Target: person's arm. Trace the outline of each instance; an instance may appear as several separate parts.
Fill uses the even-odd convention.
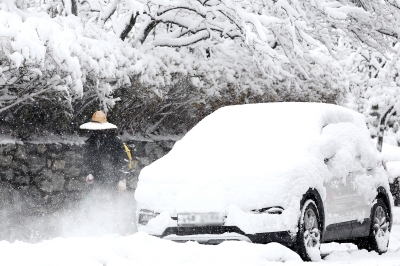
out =
[[[116,148],[114,153],[114,157],[115,161],[114,164],[116,167],[118,179],[118,190],[119,192],[123,192],[127,189],[126,182],[126,176],[128,172],[128,165],[127,158],[128,158],[126,154],[125,148],[121,139],[116,136],[115,139],[116,144],[115,146]]]
[[[92,151],[91,146],[90,144],[92,140],[92,135],[85,143],[83,147],[83,175],[85,178],[86,183],[91,184],[95,183],[94,182],[94,178],[93,163],[94,161],[92,157]]]

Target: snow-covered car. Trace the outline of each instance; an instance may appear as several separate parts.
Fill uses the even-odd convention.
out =
[[[318,260],[320,256],[319,248],[321,243],[334,241],[352,242],[363,248],[383,253],[387,251],[392,221],[393,200],[390,194],[387,174],[382,164],[382,158],[371,140],[362,115],[346,108],[334,105],[317,103],[269,103],[223,107],[202,120],[179,141],[167,155],[141,170],[135,196],[137,207],[138,230],[165,239],[182,242],[195,241],[200,243],[215,244],[228,240],[241,240],[256,243],[278,242],[294,250],[305,260]]]

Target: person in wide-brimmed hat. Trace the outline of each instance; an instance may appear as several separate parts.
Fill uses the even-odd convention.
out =
[[[126,157],[124,144],[116,134],[117,126],[108,122],[106,115],[103,111],[96,111],[93,115],[91,121],[80,126],[80,129],[90,130],[93,131],[91,135],[85,142],[84,157],[84,166],[87,183],[94,186],[100,186],[104,188],[117,189],[121,192],[126,190],[126,181],[125,177],[127,169],[126,162]]]

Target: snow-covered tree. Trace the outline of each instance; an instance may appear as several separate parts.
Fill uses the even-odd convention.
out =
[[[377,52],[373,52],[366,49],[360,49],[352,54],[354,57],[351,66],[358,65],[358,72],[352,73],[355,77],[354,80],[359,82],[354,82],[353,93],[358,96],[358,105],[363,113],[367,116],[371,135],[378,138],[377,148],[381,151],[384,132],[387,131],[386,135],[390,138],[389,142],[396,145],[400,142],[400,132],[397,133],[399,125],[394,126],[395,121],[390,121],[393,115],[400,112],[400,82],[399,77],[400,63],[399,59],[400,53],[400,43],[395,43],[392,48],[392,52],[383,54]]]
[[[149,110],[148,123],[143,123],[144,115],[132,116],[123,122],[124,129],[137,128],[147,133],[163,130],[169,132],[168,124],[183,113],[195,120],[224,104],[266,101],[313,101],[341,103],[348,88],[355,90],[354,81],[361,83],[360,78],[365,72],[361,66],[371,67],[374,62],[351,68],[345,61],[361,49],[371,54],[379,54],[386,59],[395,53],[393,42],[397,42],[400,9],[396,0],[349,1],[317,0],[306,1],[294,0],[261,1],[257,0],[188,0],[184,1],[128,0],[2,0],[0,8],[0,38],[2,47],[0,51],[1,76],[0,83],[0,114],[41,100],[56,99],[69,115],[76,116],[88,106],[94,104],[107,111],[120,100],[113,110],[119,114],[139,112],[133,99],[149,99],[142,102],[143,110]],[[178,92],[183,94],[189,90],[185,97],[176,97]],[[183,106],[185,110],[170,107]],[[15,22],[10,30],[10,21]]]

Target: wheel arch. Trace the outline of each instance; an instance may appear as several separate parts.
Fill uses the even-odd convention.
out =
[[[314,200],[317,206],[317,210],[318,210],[320,216],[320,220],[319,222],[322,229],[321,235],[322,233],[322,238],[320,239],[323,239],[323,235],[325,230],[325,215],[323,202],[321,197],[318,191],[314,188],[309,188],[307,192],[304,194],[302,199],[300,203],[300,211],[303,207],[305,202],[310,199]]]

